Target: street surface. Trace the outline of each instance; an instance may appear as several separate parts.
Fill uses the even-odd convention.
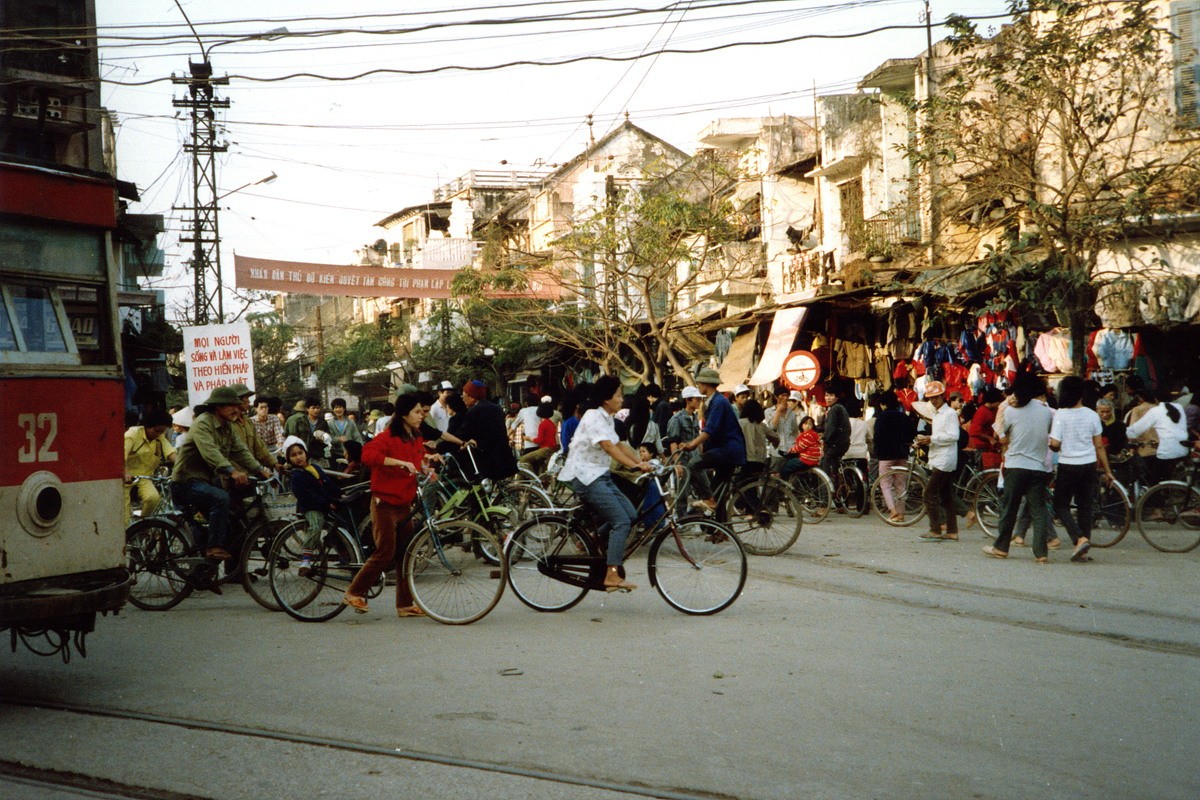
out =
[[[817,798],[1195,798],[1200,796],[1200,580],[1200,551],[1177,556],[1154,551],[1132,530],[1116,548],[1094,550],[1093,564],[1070,564],[1067,550],[1053,552],[1050,566],[1035,566],[1027,548],[1014,548],[1007,562],[985,558],[979,530],[966,531],[960,543],[920,543],[921,525],[895,530],[874,519],[831,518],[806,528],[788,555],[752,559],[744,596],[722,615],[694,618],[674,612],[647,583],[644,556],[630,562],[629,576],[643,587],[631,595],[590,596],[565,614],[538,614],[508,593],[489,617],[457,629],[421,619],[396,620],[385,595],[365,617],[347,612],[327,624],[305,624],[262,610],[237,589],[191,597],[166,614],[127,609],[116,619],[99,620],[86,657],[66,664],[24,652],[0,654],[0,797],[279,798],[606,798],[639,797]],[[73,775],[89,790],[46,788]]]

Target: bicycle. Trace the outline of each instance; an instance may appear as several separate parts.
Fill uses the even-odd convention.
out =
[[[164,611],[174,607],[195,590],[220,591],[219,586],[239,579],[245,591],[260,605],[269,610],[280,610],[263,579],[267,573],[259,558],[274,535],[263,498],[282,487],[278,477],[263,479],[250,476],[252,490],[248,494],[236,493],[232,496],[231,550],[236,553],[233,569],[228,569],[221,575],[221,561],[205,557],[194,542],[203,539],[203,525],[193,508],[181,507],[167,514],[158,514],[132,522],[126,529],[126,556],[131,579],[130,603],[144,610]]]
[[[892,519],[883,496],[880,479],[876,478],[871,490],[871,504],[877,515],[888,524],[895,527],[906,527],[914,524],[925,517],[924,494],[930,476],[928,467],[921,457],[921,452],[915,447],[910,454],[907,466],[892,468],[892,474],[900,474],[901,498],[904,511],[903,519]],[[953,485],[953,490],[968,510],[974,510],[977,518],[985,514],[991,514],[998,519],[998,493],[985,491],[983,486],[997,474],[999,470],[981,468],[979,451],[963,450],[960,455],[965,461]]]
[[[1186,553],[1200,545],[1200,452],[1193,448],[1184,467],[1184,479],[1163,481],[1152,486],[1138,499],[1135,516],[1139,531],[1148,544],[1161,552]]]
[[[1088,542],[1094,547],[1105,548],[1113,546],[1123,539],[1129,528],[1132,517],[1132,507],[1128,492],[1121,482],[1115,479],[1110,482],[1098,480],[1093,498],[1093,517],[1092,532]],[[985,536],[993,540],[997,536],[1002,507],[1003,492],[1000,486],[1001,471],[997,469],[981,472],[973,505],[979,525]],[[1047,486],[1047,501],[1053,503],[1053,486]]]
[[[405,523],[421,523],[402,556],[396,580],[406,580],[416,605],[432,619],[445,624],[470,624],[487,615],[501,599],[508,572],[505,561],[493,566],[481,555],[484,549],[500,552],[500,545],[486,528],[465,520],[440,517],[432,510],[438,506],[437,478],[426,474],[419,483],[417,498]],[[356,527],[343,516],[321,540],[307,567],[303,567],[302,551],[308,528],[297,524],[280,533],[271,544],[268,559],[271,590],[285,612],[299,621],[320,622],[334,618],[347,607],[341,601],[366,557],[362,539],[369,528],[369,518]],[[381,582],[373,590],[383,591]]]
[[[626,546],[625,559],[649,542],[647,561],[650,582],[669,605],[685,614],[712,615],[730,606],[742,592],[747,574],[746,556],[741,541],[729,527],[703,515],[678,516],[677,501],[686,486],[686,468],[658,463],[648,479],[654,480],[662,498],[658,505],[639,514]],[[523,604],[541,612],[562,612],[577,605],[591,590],[604,590],[606,534],[596,528],[594,514],[582,507],[530,519],[511,536],[505,548],[509,584]],[[664,515],[653,524],[642,524],[660,508]]]
[[[804,522],[802,501],[791,485],[776,474],[768,472],[745,472],[732,480],[718,484],[713,496],[717,504],[717,520],[731,528],[740,540],[745,550],[752,555],[773,556],[785,552],[798,540]]]

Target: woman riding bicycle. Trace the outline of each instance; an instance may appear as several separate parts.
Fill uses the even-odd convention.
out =
[[[588,402],[589,409],[583,416],[571,440],[571,447],[564,467],[558,476],[560,481],[569,482],[573,490],[592,506],[609,527],[604,587],[607,592],[630,591],[638,587],[623,578],[620,573],[626,541],[637,514],[632,504],[616,486],[609,471],[611,459],[644,472],[653,470],[649,464],[636,458],[618,445],[619,439],[615,430],[613,416],[622,408],[624,397],[620,380],[613,376],[601,376],[594,385]]]

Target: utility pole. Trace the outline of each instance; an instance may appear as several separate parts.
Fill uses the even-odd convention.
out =
[[[173,99],[173,107],[191,109],[192,137],[183,147],[192,157],[193,194],[191,207],[177,207],[192,212],[191,235],[179,239],[193,244],[192,267],[194,275],[194,325],[204,325],[214,321],[224,323],[224,316],[218,221],[218,202],[215,154],[227,151],[229,145],[217,142],[217,127],[215,109],[229,109],[230,100],[216,98],[216,86],[228,85],[228,78],[214,78],[211,62],[205,54],[200,62],[189,62],[190,77],[172,77],[172,84],[187,86],[187,96]]]

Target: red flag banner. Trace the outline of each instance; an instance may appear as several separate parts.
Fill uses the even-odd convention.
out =
[[[452,296],[451,285],[458,270],[394,268],[334,265],[262,259],[235,255],[235,280],[238,288],[323,296],[333,296],[446,299]],[[529,290],[522,292],[491,293],[495,297],[525,297],[550,300],[559,299],[561,286],[547,273],[530,273]]]

